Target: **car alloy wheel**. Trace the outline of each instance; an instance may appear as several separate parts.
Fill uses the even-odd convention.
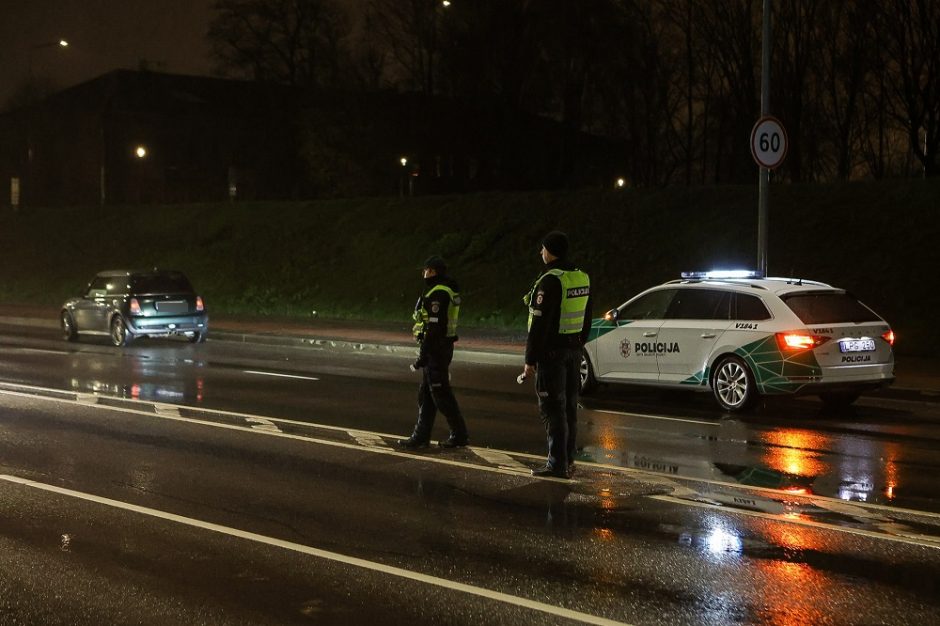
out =
[[[753,375],[743,361],[739,357],[729,356],[720,360],[715,369],[712,387],[714,396],[719,405],[727,411],[734,412],[742,410],[751,404],[757,395]]]
[[[126,325],[122,317],[116,315],[112,320],[110,328],[110,338],[113,345],[119,347],[128,345],[130,341],[130,336],[127,330]]]
[[[78,333],[71,315],[68,311],[63,311],[60,318],[61,324],[61,328],[63,336],[66,341],[74,341],[77,339]]]
[[[579,371],[580,383],[580,393],[587,394],[591,392],[596,386],[596,381],[591,364],[586,352],[582,350],[581,354]]]

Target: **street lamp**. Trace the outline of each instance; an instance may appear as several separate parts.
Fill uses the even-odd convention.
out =
[[[28,76],[31,82],[33,77],[32,66],[32,56],[34,51],[46,48],[54,47],[65,48],[69,47],[69,42],[64,39],[58,39],[60,40],[40,43],[32,45],[28,50],[27,58],[28,68]]]
[[[147,151],[146,146],[142,145],[138,145],[135,150],[134,153],[138,159],[144,159],[147,155]]]

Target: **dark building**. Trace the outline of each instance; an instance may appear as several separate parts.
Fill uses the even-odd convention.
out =
[[[120,69],[52,95],[40,103],[0,115],[0,205],[43,206],[162,203],[402,194],[454,193],[488,190],[548,189],[612,184],[626,154],[622,143],[570,130],[556,121],[491,106],[392,92],[359,93],[305,92],[271,84]]]
[[[216,201],[235,195],[239,198],[283,198],[297,195],[300,166],[296,148],[297,134],[291,130],[295,116],[290,91],[279,87],[249,82],[124,70],[118,70],[52,95],[39,104],[0,115],[0,180],[6,188],[0,198],[0,205],[13,205],[14,187],[19,186],[19,203],[24,206]]]

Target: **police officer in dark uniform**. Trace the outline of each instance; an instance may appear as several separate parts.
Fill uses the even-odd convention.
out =
[[[414,335],[420,346],[419,355],[411,369],[422,369],[422,379],[418,394],[418,419],[410,438],[398,440],[399,446],[409,449],[428,448],[436,414],[439,409],[446,417],[450,430],[449,438],[439,441],[440,447],[453,448],[466,446],[468,442],[467,428],[450,384],[449,367],[453,357],[454,345],[458,338],[456,332],[460,303],[459,287],[455,281],[447,275],[447,266],[440,256],[432,256],[425,261],[423,269],[426,290],[417,303],[414,315],[415,322]]]
[[[525,355],[525,377],[535,375],[539,412],[546,429],[549,456],[544,467],[532,471],[533,475],[569,478],[573,475],[576,447],[578,394],[580,383],[581,350],[588,337],[591,325],[590,281],[588,275],[567,260],[568,238],[563,232],[553,231],[544,237],[540,253],[546,267],[524,300],[529,309],[529,326]]]

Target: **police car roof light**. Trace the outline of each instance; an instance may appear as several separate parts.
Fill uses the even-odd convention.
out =
[[[700,280],[715,279],[732,279],[763,278],[763,274],[759,271],[749,270],[715,270],[711,271],[680,272],[683,279],[696,279]]]

